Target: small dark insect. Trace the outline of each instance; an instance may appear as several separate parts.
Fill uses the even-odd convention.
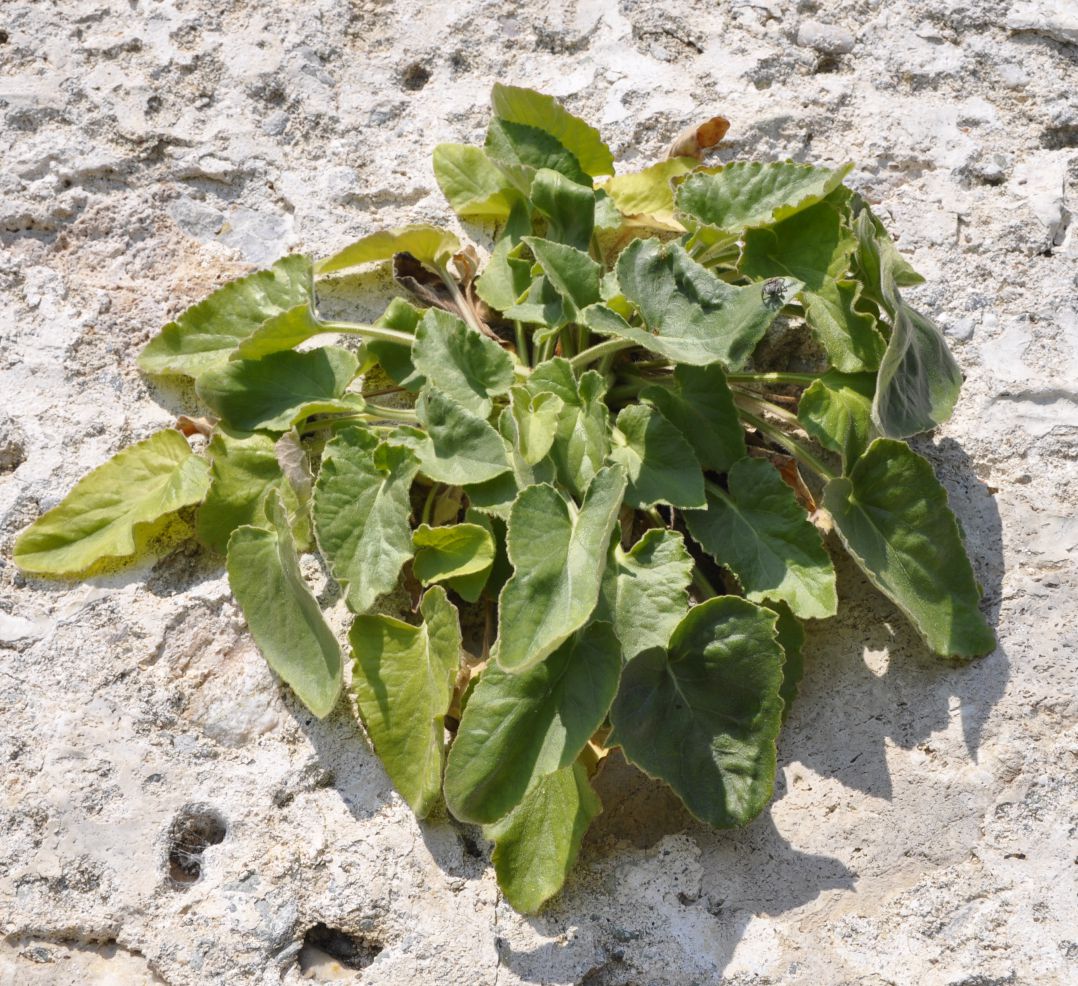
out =
[[[784,281],[780,278],[771,278],[764,283],[763,288],[763,299],[769,307],[780,307],[784,303],[785,285]]]

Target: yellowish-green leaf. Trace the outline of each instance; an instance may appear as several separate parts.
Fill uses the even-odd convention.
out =
[[[639,172],[620,175],[612,178],[602,186],[623,215],[645,217],[673,231],[680,231],[684,228],[675,216],[673,180],[689,173],[699,163],[691,157],[675,157],[658,162]]]
[[[413,532],[413,543],[415,550],[413,565],[414,574],[424,586],[445,581],[467,601],[475,602],[481,592],[492,567],[495,555],[495,546],[490,530],[478,524],[463,523],[436,527],[422,524]]]
[[[162,431],[125,449],[81,479],[58,505],[50,510],[17,537],[12,560],[23,571],[36,574],[70,577],[87,574],[101,563],[132,558],[169,517],[182,508],[202,501],[209,486],[208,463],[194,455],[186,440],[176,431]]]
[[[445,755],[444,720],[450,706],[462,646],[457,612],[440,586],[425,593],[419,607],[424,622],[418,627],[384,615],[360,615],[354,620],[349,636],[355,661],[352,685],[365,728],[378,755],[398,791],[419,818],[425,818],[439,801]]]
[[[273,494],[267,500],[266,511],[270,529],[248,526],[239,527],[232,533],[228,545],[227,567],[230,585],[254,639],[266,661],[313,714],[321,718],[333,710],[340,692],[342,658],[339,644],[324,619],[317,602],[301,574],[285,508],[278,494]]]
[[[422,264],[436,270],[444,270],[452,256],[460,250],[461,245],[457,237],[451,232],[427,225],[419,224],[383,230],[367,235],[316,264],[315,272],[321,276],[369,263],[390,260],[396,253],[408,253]]]
[[[519,198],[519,194],[481,148],[469,145],[453,144],[438,144],[433,151],[433,170],[439,186],[452,208],[462,219],[500,221],[508,218],[513,205]]]

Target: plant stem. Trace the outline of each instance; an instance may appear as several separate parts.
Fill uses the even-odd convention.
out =
[[[426,496],[422,510],[421,519],[421,524],[429,524],[433,509],[436,494],[440,484],[433,482]]]
[[[761,372],[759,373],[729,373],[726,378],[729,383],[787,384],[792,385],[809,385],[823,375],[816,373],[773,372]]]
[[[702,601],[720,595],[698,566],[694,566],[692,576],[692,583],[703,598]]]
[[[746,422],[750,424],[773,441],[782,446],[801,464],[805,465],[824,480],[829,481],[836,478],[836,474],[811,451],[776,426],[742,409],[740,415]]]
[[[798,429],[802,428],[800,420],[789,411],[742,389],[735,386],[733,390],[735,404],[759,412],[766,412],[777,418],[789,426]]]
[[[405,408],[392,408],[368,403],[367,407],[371,413],[367,416],[376,419],[395,421],[411,424],[418,424],[417,420],[413,409]]]
[[[617,338],[612,338],[593,346],[574,356],[570,361],[574,370],[578,370],[597,360],[601,359],[607,355],[612,354],[634,347],[636,343],[628,340]]]
[[[518,320],[514,320],[514,326],[515,340],[518,357],[523,365],[527,366],[531,366],[527,338],[522,322]]]
[[[366,340],[383,341],[410,347],[414,341],[414,337],[410,334],[383,327],[342,321],[328,321],[320,323],[324,332],[334,332],[358,336]]]
[[[360,425],[377,431],[388,426],[371,425],[371,417],[363,414],[344,414],[336,417],[316,420],[308,420],[298,429],[299,435],[308,435],[324,430],[329,430],[352,425]]]

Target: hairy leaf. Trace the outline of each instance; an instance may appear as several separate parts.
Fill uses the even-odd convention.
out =
[[[585,252],[589,249],[595,221],[595,195],[589,182],[580,183],[556,170],[540,168],[536,173],[530,187],[529,194],[532,204],[547,220],[546,239],[570,246]]]
[[[492,92],[492,105],[495,116],[502,120],[538,128],[548,133],[572,153],[588,176],[613,175],[614,165],[612,154],[595,128],[567,111],[553,97],[528,89],[495,83]]]
[[[693,261],[682,247],[653,240],[636,240],[621,253],[617,266],[618,280],[626,298],[637,306],[647,328],[634,327],[603,305],[590,306],[583,316],[588,326],[601,334],[620,336],[676,361],[700,366],[720,362],[728,369],[741,368],[784,304],[796,294],[801,282],[787,278],[773,278],[765,282],[739,287],[728,285],[711,272]]]
[[[398,445],[380,443],[371,433],[358,427],[342,430],[327,444],[315,489],[313,514],[318,544],[336,581],[342,585],[348,605],[356,613],[365,613],[379,597],[393,589],[403,564],[412,556],[412,541],[409,520],[411,509],[409,491],[419,464],[409,450]]]
[[[484,829],[484,836],[495,843],[492,860],[500,889],[511,906],[521,913],[534,913],[550,898],[559,892],[574,864],[587,829],[603,807],[591,786],[584,766],[576,763],[540,778],[521,801],[506,817]]]
[[[266,527],[267,521],[264,504],[267,497],[275,492],[283,492],[284,477],[277,459],[274,439],[266,434],[241,432],[218,427],[208,447],[212,462],[210,488],[197,516],[196,529],[199,539],[209,547],[224,554],[230,535],[237,527],[247,525]]]
[[[290,687],[312,713],[321,718],[333,710],[340,692],[342,658],[339,644],[325,621],[317,603],[301,574],[284,505],[275,493],[267,501],[266,510],[271,529],[248,526],[238,527],[229,538],[227,558],[229,583],[255,641],[268,664]]]
[[[516,674],[491,663],[482,674],[464,712],[449,758],[445,778],[445,795],[449,809],[459,820],[484,824],[497,821],[521,801],[529,788],[540,778],[572,764],[606,716],[618,686],[621,658],[617,637],[608,623],[592,623],[575,635],[567,638],[544,660]]]
[[[618,415],[610,458],[625,467],[629,482],[626,498],[627,505],[644,510],[660,503],[682,508],[701,508],[705,506],[703,473],[692,447],[677,428],[656,409],[645,404],[626,406]]]
[[[270,354],[258,360],[236,360],[204,372],[197,381],[196,390],[200,399],[232,427],[247,431],[264,430],[285,431],[311,414],[360,410],[364,404],[358,394],[343,399],[346,388],[356,374],[359,364],[354,354],[338,347],[325,347],[306,352],[283,351]]]
[[[549,452],[556,438],[558,421],[565,406],[564,401],[554,393],[547,391],[532,394],[522,385],[511,390],[511,411],[516,427],[516,443],[518,452],[528,465],[533,466],[540,462]]]
[[[313,294],[310,258],[302,255],[291,255],[278,260],[268,269],[231,281],[169,323],[143,349],[138,359],[139,368],[150,374],[172,374],[198,378],[203,372],[226,361],[237,345],[270,319],[311,303]]]
[[[674,630],[668,651],[651,647],[628,662],[610,715],[614,730],[607,744],[621,746],[627,759],[671,786],[692,813],[706,823],[722,828],[746,824],[766,806],[773,789],[776,766],[776,739],[781,725],[783,652],[776,638],[776,614],[737,597],[716,597],[691,609]]]
[[[798,418],[805,430],[826,447],[841,454],[847,471],[860,456],[876,434],[871,415],[872,400],[875,388],[875,374],[843,374],[832,371],[812,383],[803,394],[798,405]]]
[[[942,656],[970,658],[988,654],[995,646],[995,636],[979,609],[980,591],[964,548],[956,520],[948,505],[946,492],[933,474],[931,465],[902,442],[877,438],[851,468],[850,475],[829,481],[822,498],[847,549],[872,582],[906,614],[934,652]]]
[[[270,353],[291,349],[303,342],[327,330],[319,320],[313,306],[313,298],[268,319],[251,334],[241,341],[238,347],[229,354],[230,360],[245,359],[257,359]]]
[[[590,178],[581,168],[575,156],[554,137],[539,127],[493,118],[489,125],[484,149],[487,154],[503,172],[516,189],[525,196],[530,196],[532,182],[538,170],[546,169],[557,172],[573,182],[585,186],[590,186]]]
[[[524,237],[524,241],[532,252],[550,284],[562,299],[565,307],[565,320],[576,322],[582,309],[600,300],[600,277],[602,269],[588,254],[571,246],[534,237]]]
[[[611,622],[621,643],[623,656],[627,660],[652,647],[666,647],[673,631],[688,609],[689,601],[687,590],[692,578],[694,562],[680,533],[657,528],[647,530],[629,552],[622,550],[618,535],[613,539],[602,585],[601,595],[595,618]]]
[[[594,477],[579,509],[549,485],[537,485],[523,490],[514,503],[509,520],[507,549],[515,572],[503,588],[499,601],[498,663],[506,670],[520,672],[542,661],[588,620],[598,601],[606,551],[626,487],[625,471],[618,465],[605,466]]]
[[[376,360],[392,381],[416,393],[425,382],[422,374],[418,373],[412,361],[411,347],[384,340],[371,340],[365,344],[367,350]],[[374,325],[414,335],[423,313],[402,298],[392,298],[383,314],[375,321]]]
[[[452,398],[433,388],[427,387],[417,408],[425,432],[414,429],[400,429],[399,439],[413,449],[420,462],[420,470],[431,480],[456,485],[483,483],[511,469],[503,441],[496,430],[483,418],[472,413]]]
[[[707,488],[707,511],[687,511],[684,516],[691,536],[710,554],[736,574],[749,599],[786,601],[796,615],[806,618],[826,618],[838,610],[834,568],[815,527],[810,523],[792,491],[769,461],[747,457],[734,464],[727,477],[728,491],[712,483]]]
[[[740,265],[742,272],[756,280],[786,274],[804,283],[800,296],[804,304],[806,321],[816,333],[832,365],[845,373],[877,369],[885,345],[870,316],[855,310],[858,290],[857,282],[843,279],[857,241],[844,226],[839,212],[828,202],[820,202],[771,227],[746,232]]]
[[[425,313],[416,330],[411,356],[414,365],[432,385],[481,418],[487,418],[491,412],[493,396],[507,392],[514,379],[512,359],[506,351],[494,341],[470,328],[459,318],[447,312],[432,308]]]
[[[208,465],[195,455],[179,431],[161,431],[123,450],[79,480],[60,503],[40,517],[17,537],[13,550],[13,560],[24,572],[57,576],[75,576],[85,574],[103,561],[132,558],[170,515],[203,499],[209,486]]]
[[[458,144],[438,144],[433,151],[433,171],[440,188],[455,212],[463,219],[499,221],[506,219],[519,195],[513,187],[481,148]]]
[[[772,603],[767,607],[776,613],[778,617],[776,628],[778,640],[784,652],[783,677],[780,693],[783,700],[783,722],[787,718],[792,704],[798,694],[798,687],[803,677],[804,669],[803,648],[805,640],[805,632],[802,624],[785,603]]]
[[[462,523],[437,527],[421,524],[413,533],[414,554],[413,571],[423,585],[445,581],[468,601],[474,602],[482,591],[495,558],[495,546],[490,530],[478,524]]]
[[[676,203],[678,211],[701,223],[732,234],[748,227],[764,226],[783,220],[820,201],[841,184],[852,165],[833,170],[788,162],[771,163],[753,162],[733,162],[712,173],[697,173],[686,179],[677,190]]]
[[[453,255],[460,250],[461,245],[457,237],[451,232],[427,225],[419,224],[379,231],[363,237],[329,257],[317,263],[315,269],[317,274],[322,275],[337,272],[368,263],[390,260],[396,253],[408,253],[423,265],[436,270],[444,270]]]
[[[658,408],[666,419],[677,427],[693,448],[700,463],[704,469],[720,473],[726,473],[734,463],[746,454],[744,435],[724,373],[717,364],[704,367],[680,365],[675,368],[672,387],[651,386],[641,391],[640,398]]]
[[[882,435],[892,438],[904,438],[931,429],[950,417],[961,387],[962,376],[942,334],[934,322],[905,303],[898,289],[899,257],[890,241],[878,238],[870,213],[863,211],[855,222],[862,265],[865,269],[878,270],[880,297],[892,320],[892,332],[880,364],[872,414],[874,422]]]
[[[622,214],[650,219],[661,228],[679,231],[684,229],[675,217],[673,180],[690,172],[698,162],[690,157],[674,157],[659,162],[639,172],[616,176],[602,186]]]
[[[440,586],[425,593],[419,607],[424,622],[418,627],[384,615],[360,615],[354,620],[349,637],[355,661],[352,686],[365,728],[378,755],[394,785],[419,819],[427,816],[439,800],[445,756],[444,721],[451,702],[462,645],[457,613]]]

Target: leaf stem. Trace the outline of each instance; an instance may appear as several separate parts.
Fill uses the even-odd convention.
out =
[[[692,579],[692,583],[702,597],[702,601],[720,595],[698,566],[693,567]]]
[[[324,321],[320,325],[325,332],[333,332],[358,336],[364,339],[372,341],[382,341],[411,347],[415,338],[410,334],[383,327],[343,321]]]
[[[530,366],[530,360],[527,337],[524,329],[523,324],[520,320],[514,320],[513,324],[518,358],[524,366]]]
[[[745,390],[735,385],[732,389],[735,404],[759,412],[766,412],[777,418],[790,427],[802,429],[801,421],[790,411]]]
[[[437,492],[440,484],[436,482],[431,484],[430,488],[425,498],[421,515],[421,524],[429,524],[432,515],[435,498]]]
[[[811,451],[776,426],[755,415],[741,408],[740,415],[743,420],[750,424],[774,442],[784,447],[799,463],[804,465],[826,481],[834,480],[837,476],[830,468]]]
[[[790,385],[809,385],[823,375],[818,373],[772,372],[761,372],[759,373],[733,373],[727,374],[726,378],[729,383],[789,384]]]
[[[413,409],[405,408],[394,408],[377,405],[368,402],[367,407],[373,413],[368,416],[378,419],[403,422],[403,423],[414,424],[418,423]]]
[[[578,370],[597,360],[601,359],[609,354],[613,354],[633,347],[637,344],[628,340],[617,338],[612,338],[586,349],[573,357],[570,362],[574,370]]]

